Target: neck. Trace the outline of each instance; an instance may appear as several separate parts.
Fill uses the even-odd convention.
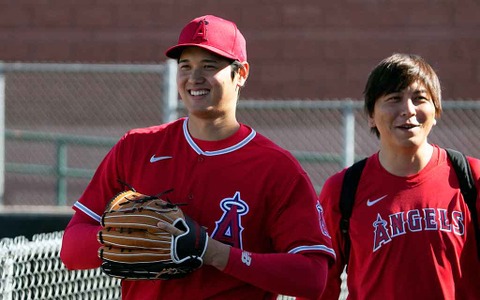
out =
[[[411,149],[404,151],[390,151],[387,149],[381,149],[379,153],[379,159],[382,166],[390,173],[399,176],[407,176],[416,174],[422,170],[426,166],[430,160],[433,154],[433,146],[427,143],[416,149]]]
[[[240,124],[238,122],[235,118],[228,119],[224,118],[220,118],[209,120],[200,119],[190,116],[188,120],[188,129],[191,136],[197,139],[208,141],[215,141],[224,139],[232,135],[240,128]]]

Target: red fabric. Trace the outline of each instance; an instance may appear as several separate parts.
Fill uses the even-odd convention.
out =
[[[130,131],[116,144],[101,163],[83,194],[74,206],[77,215],[83,215],[79,223],[66,228],[61,259],[72,268],[90,268],[101,264],[96,256],[99,245],[94,243],[100,217],[108,201],[119,192],[125,189],[117,180],[122,181],[132,186],[140,193],[154,195],[172,189],[165,197],[173,203],[181,203],[183,212],[206,228],[209,236],[233,247],[255,253],[288,253],[324,256],[333,263],[334,254],[314,188],[307,174],[293,156],[244,124],[237,133],[221,141],[198,141],[191,137],[186,126],[187,119],[181,119],[171,123]],[[122,286],[122,299],[155,299],[161,295],[162,299],[261,299],[275,294],[259,287],[256,282],[241,280],[209,266],[204,266],[184,279],[168,281],[123,281]],[[75,247],[85,247],[86,257],[78,258],[82,251],[77,251]],[[298,257],[289,254],[285,259]],[[277,278],[281,283],[286,278]]]
[[[247,60],[246,42],[244,37],[235,24],[230,21],[211,15],[206,15],[194,19],[185,26],[180,34],[177,45],[171,47],[165,52],[166,56],[175,59],[179,58],[183,49],[189,46],[194,46],[203,48],[224,57],[242,62]]]
[[[417,174],[405,177],[394,176],[386,171],[380,164],[377,153],[369,158],[361,177],[350,222],[351,254],[347,280],[349,292],[349,299],[478,299],[480,292],[480,263],[477,257],[474,233],[469,210],[462,198],[457,177],[444,150],[436,146],[432,158],[425,168]],[[326,181],[319,198],[325,210],[325,217],[329,231],[332,235],[333,246],[337,254],[337,261],[330,269],[326,290],[322,299],[337,299],[340,291],[340,276],[345,263],[339,253],[343,253],[343,239],[339,226],[340,215],[339,206],[340,191],[345,169]],[[479,160],[470,158],[479,186],[480,165]]]
[[[60,252],[60,258],[67,268],[71,270],[80,269],[86,269],[97,268],[101,265],[101,261],[98,256],[98,250],[101,244],[97,241],[96,236],[101,227],[99,224],[90,218],[79,212],[80,213],[75,213],[64,232],[61,251]]]
[[[328,261],[327,257],[319,255],[306,255],[279,253],[267,254],[250,253],[235,248],[231,248],[229,260],[224,272],[246,282],[253,283],[263,289],[284,295],[295,295],[307,299],[318,299],[325,287],[328,267]]]

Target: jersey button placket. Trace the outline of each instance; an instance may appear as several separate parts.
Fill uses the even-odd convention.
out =
[[[197,160],[198,163],[203,163],[205,160],[205,156],[201,155],[198,155]],[[194,198],[193,192],[190,192],[187,197],[188,197],[189,200],[193,200]]]

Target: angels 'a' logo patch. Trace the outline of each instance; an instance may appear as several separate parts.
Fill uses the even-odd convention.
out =
[[[201,42],[205,42],[208,40],[207,37],[207,25],[210,23],[205,19],[202,20],[198,22],[198,26],[194,34],[193,39],[194,41]]]
[[[215,221],[216,225],[211,237],[219,241],[237,248],[243,249],[242,240],[242,233],[243,229],[241,222],[241,217],[245,215],[249,212],[249,207],[246,202],[241,199],[240,192],[237,191],[232,198],[225,198],[220,202],[220,206],[223,211],[223,214],[219,221]]]

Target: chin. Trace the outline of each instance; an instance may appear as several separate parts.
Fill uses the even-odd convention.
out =
[[[416,149],[420,148],[422,145],[426,144],[426,141],[421,141],[415,140],[409,139],[411,140],[407,140],[400,142],[401,147],[407,148]]]

